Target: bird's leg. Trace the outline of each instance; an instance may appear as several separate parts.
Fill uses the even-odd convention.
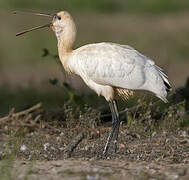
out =
[[[107,139],[104,149],[103,154],[106,154],[108,150],[110,141],[112,140],[114,133],[116,129],[118,120],[115,108],[114,106],[117,106],[113,104],[115,103],[116,105],[115,101],[110,101],[109,104],[112,116],[112,128]]]
[[[118,142],[118,138],[120,125],[121,119],[120,121],[119,114],[116,101],[113,101],[113,105],[116,116],[116,124],[114,138],[114,148],[115,154],[117,152]]]
[[[112,100],[109,104],[112,116],[112,127],[116,122],[116,113],[114,109],[113,101]]]

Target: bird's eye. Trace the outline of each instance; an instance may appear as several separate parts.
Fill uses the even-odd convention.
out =
[[[58,20],[61,20],[61,17],[59,16],[57,16]]]

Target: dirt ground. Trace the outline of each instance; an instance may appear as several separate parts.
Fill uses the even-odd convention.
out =
[[[51,135],[47,138],[39,136],[40,142],[42,139],[42,146],[36,150],[36,160],[29,160],[33,154],[32,149],[31,142],[23,142],[22,146],[20,146],[19,157],[13,164],[13,173],[16,178],[21,180],[25,178],[33,180],[41,179],[48,180],[54,179],[57,180],[62,179],[95,180],[104,179],[102,180],[111,179],[145,180],[150,179],[168,179],[173,180],[179,179],[184,180],[189,179],[189,136],[187,132],[182,130],[173,133],[164,131],[158,134],[154,131],[152,135],[144,136],[128,131],[125,125],[121,129],[119,149],[116,154],[112,152],[113,147],[110,148],[110,152],[106,158],[102,156],[102,152],[107,133],[101,137],[100,134],[103,132],[104,128],[98,129],[99,133],[98,136],[93,134],[93,137],[87,138],[82,141],[70,156],[69,159],[66,152],[67,147],[64,135],[69,132],[61,132],[59,136],[53,136]],[[33,140],[30,137],[27,141]]]
[[[168,179],[173,180],[180,179],[185,180],[189,179],[189,174],[188,170],[189,168],[189,164],[165,164],[161,162],[151,162],[149,163],[144,161],[132,162],[125,159],[104,160],[84,159],[78,159],[72,158],[70,159],[54,161],[37,161],[30,171],[27,179],[38,180],[36,179],[47,180],[52,180],[50,179],[59,180],[63,179],[68,180],[74,179],[77,180],[85,180],[83,179],[90,180],[107,180],[112,179],[110,180],[123,179],[133,180],[162,179]],[[17,172],[20,172],[16,179],[24,179],[25,173],[30,165],[28,162],[22,161],[24,162],[17,162],[15,166],[17,167]]]
[[[166,179],[173,180],[184,180],[189,179],[189,131],[188,127],[179,127],[175,123],[172,115],[170,122],[166,118],[166,125],[161,125],[162,129],[155,128],[151,125],[142,122],[143,125],[137,124],[130,126],[124,122],[121,126],[120,131],[118,152],[114,154],[113,147],[113,143],[111,143],[109,151],[106,157],[102,155],[103,149],[112,122],[101,122],[100,127],[98,124],[98,112],[89,108],[84,114],[80,114],[79,119],[72,117],[71,110],[64,108],[64,113],[61,111],[49,114],[38,109],[41,105],[37,105],[30,109],[17,114],[11,113],[0,122],[7,122],[1,127],[0,152],[0,172],[3,174],[0,179],[16,179],[20,180],[24,179],[35,180],[41,179],[48,180],[72,179],[85,180],[112,180],[116,179],[141,180],[155,179],[160,180]],[[39,112],[36,112],[29,113],[35,109]],[[67,117],[64,116],[65,111]],[[62,120],[58,118],[66,118]]]

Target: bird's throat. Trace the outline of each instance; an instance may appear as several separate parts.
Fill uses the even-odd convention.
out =
[[[64,56],[71,53],[72,51],[72,45],[69,45],[71,44],[63,40],[58,40],[58,53],[61,60],[62,56]]]
[[[61,62],[64,67],[64,68],[67,72],[71,72],[70,68],[68,67],[68,63],[70,55],[71,55],[73,50],[72,51],[72,47],[68,46],[65,46],[67,45],[63,42],[61,41],[58,41],[58,50],[59,58]]]

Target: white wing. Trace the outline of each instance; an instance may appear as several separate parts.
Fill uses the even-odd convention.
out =
[[[79,68],[76,70],[79,75],[84,78],[90,79],[99,84],[103,85],[107,85],[129,89],[138,90],[147,90],[155,93],[159,97],[163,99],[167,95],[166,88],[164,81],[169,85],[170,85],[167,79],[167,76],[162,72],[160,68],[156,66],[154,62],[137,51],[131,47],[126,45],[122,45],[110,43],[98,43],[96,44],[92,44],[84,46],[80,48],[75,51],[75,62]]]

